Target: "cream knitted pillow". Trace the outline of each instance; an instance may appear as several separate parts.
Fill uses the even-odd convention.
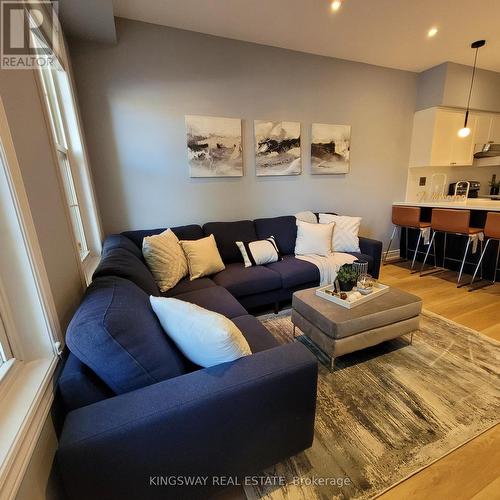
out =
[[[145,237],[143,240],[142,250],[144,258],[156,281],[160,290],[164,292],[172,288],[184,277],[188,274],[188,267],[185,255],[179,243],[177,236],[168,228],[167,230],[157,235]]]

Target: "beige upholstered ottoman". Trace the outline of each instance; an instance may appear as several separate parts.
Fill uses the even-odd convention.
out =
[[[292,307],[292,321],[295,335],[296,326],[325,353],[330,356],[330,368],[333,369],[335,357],[378,344],[384,341],[396,338],[406,334],[410,334],[410,344],[412,339],[412,332],[419,328],[419,317],[422,307],[422,302],[419,297],[397,289],[393,287],[386,293],[366,303],[352,309],[348,309],[315,295],[316,287],[304,290],[298,291],[293,294]]]

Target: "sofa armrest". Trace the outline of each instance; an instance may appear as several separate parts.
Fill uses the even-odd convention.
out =
[[[374,278],[379,278],[382,254],[382,242],[380,241],[364,237],[359,237],[360,251],[364,254],[373,257],[373,268],[371,271]]]
[[[312,445],[316,402],[317,360],[301,343],[293,343],[266,350],[241,359],[171,379],[72,411],[67,415],[57,454],[57,464],[69,499],[105,498],[109,500],[129,498],[206,498],[208,492],[221,487],[213,477],[238,477],[257,472]],[[157,486],[156,478],[176,478],[168,481],[178,483],[181,477],[202,477],[201,485],[165,485]]]

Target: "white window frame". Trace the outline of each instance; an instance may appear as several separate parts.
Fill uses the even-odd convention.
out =
[[[60,91],[57,84],[57,78],[53,73],[58,70],[43,69],[39,72],[41,85],[48,117],[49,117],[51,126],[53,144],[56,150],[57,162],[59,166],[59,175],[62,182],[66,201],[66,205],[68,209],[73,233],[81,263],[84,265],[91,254],[87,240],[87,232],[85,228],[83,211],[80,202],[80,198],[75,185],[75,171],[74,162],[71,158],[71,152],[68,147],[68,142],[66,138],[68,136],[67,127],[63,117],[63,105],[60,96]]]
[[[8,338],[9,360],[1,365],[0,390],[0,498],[13,498],[18,489],[50,409],[53,398],[52,378],[58,361],[62,339],[61,330],[33,220],[2,101],[0,96],[0,224],[4,232],[4,239],[0,261],[0,314],[2,318],[2,344],[6,347]]]
[[[40,67],[36,72],[36,80],[50,135],[54,158],[59,166],[58,175],[61,191],[65,201],[66,213],[72,232],[74,246],[82,277],[86,285],[90,284],[92,275],[99,262],[102,248],[102,232],[87,154],[81,127],[77,103],[75,99],[71,74],[63,69],[46,69]],[[53,82],[55,94],[55,102],[51,100],[42,75],[42,71],[53,71],[51,81]],[[59,55],[62,59],[65,67],[70,67],[63,42]],[[83,234],[84,248],[79,247],[83,238],[78,238],[77,234]],[[52,115],[52,108],[57,115],[54,119]],[[79,216],[75,216],[74,211],[78,212]],[[58,127],[58,122],[63,125]]]
[[[10,315],[8,311],[7,302],[3,291],[3,287],[0,280],[0,383],[7,375],[9,371],[15,363],[14,350],[12,347],[13,340],[10,340],[6,332],[12,328],[12,323]]]

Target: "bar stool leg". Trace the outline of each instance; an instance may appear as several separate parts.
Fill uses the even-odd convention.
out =
[[[459,288],[465,285],[467,283],[460,284],[467,256],[469,248],[470,248],[471,241],[471,237],[469,235],[467,238],[467,242],[465,250],[463,259],[461,265],[457,281],[457,287]]]
[[[483,261],[479,262],[480,266],[480,277],[482,281],[484,277],[483,274]],[[484,242],[482,238],[480,241],[480,247],[481,255],[483,254]]]
[[[423,270],[427,261],[430,251],[431,247],[434,243],[436,233],[434,230],[428,247],[428,248],[421,266],[420,273],[421,278],[422,276]],[[435,249],[435,245],[434,248],[434,255],[436,254]]]
[[[471,292],[495,284],[498,272],[498,265],[500,258],[500,240],[496,240],[492,238],[487,240],[481,255],[480,261],[477,266],[472,280],[471,281],[470,285],[472,285],[477,274],[478,269],[486,253],[490,241],[497,241],[498,245],[495,263],[495,269],[493,279],[492,281],[487,281],[479,286],[471,287],[468,292]]]
[[[434,267],[437,267],[437,257],[436,244],[436,240],[434,240],[433,245],[433,251],[434,263]]]
[[[483,260],[488,248],[489,244],[491,240],[489,239],[488,239],[482,250],[481,255],[473,275],[470,284],[472,286],[479,270],[482,265]],[[473,289],[468,290],[472,292]]]
[[[385,255],[383,261],[383,265],[386,265],[387,263],[387,259],[392,243],[395,236],[396,235],[397,227],[395,224],[393,230],[389,243],[389,244],[385,253]]]
[[[449,234],[445,232],[444,234],[443,253],[442,268],[445,269],[446,258],[447,242],[447,234]]]
[[[497,253],[495,264],[495,270],[492,284],[494,284],[496,281],[498,269],[498,265],[500,256],[500,240],[497,240],[498,244]]]
[[[407,226],[405,229],[406,236],[405,239],[406,246],[405,251],[405,260],[408,260],[408,252],[409,250],[408,245],[409,233],[409,229]]]
[[[415,266],[416,258],[420,244],[422,237],[422,230],[419,230],[419,235],[414,253],[410,270],[413,272],[414,266]]]

